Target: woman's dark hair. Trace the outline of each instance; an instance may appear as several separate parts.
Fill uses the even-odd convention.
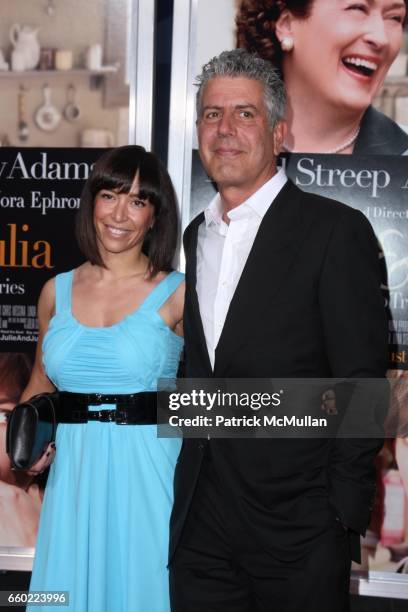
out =
[[[145,151],[143,147],[135,145],[129,145],[110,150],[102,155],[95,164],[82,192],[80,208],[76,220],[76,235],[79,247],[86,258],[93,264],[105,267],[99,250],[93,216],[95,199],[98,192],[102,189],[116,190],[120,193],[129,193],[137,173],[140,199],[147,200],[153,205],[155,222],[145,237],[142,250],[149,260],[149,275],[153,278],[159,271],[170,271],[177,243],[178,225],[178,216],[176,196],[169,174],[158,158],[153,154]]]
[[[281,45],[275,33],[276,24],[282,12],[286,9],[291,11],[297,18],[305,18],[309,16],[311,9],[314,0],[243,0],[239,8],[236,19],[237,29],[237,47],[246,49],[251,52],[255,52],[263,58],[271,61],[276,68],[281,72],[281,68],[282,54]]]
[[[263,58],[269,60],[281,73],[282,52],[281,45],[275,33],[276,23],[285,8],[298,18],[307,18],[310,14],[314,0],[243,0],[239,8],[236,19],[237,29],[237,47],[246,49],[251,52],[255,52]],[[406,26],[408,17],[406,15],[404,23]],[[404,2],[408,6],[408,0]]]

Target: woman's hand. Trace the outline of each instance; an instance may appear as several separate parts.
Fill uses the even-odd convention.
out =
[[[40,459],[26,472],[30,475],[35,476],[43,472],[54,460],[56,451],[56,447],[54,443],[50,443],[47,447]]]

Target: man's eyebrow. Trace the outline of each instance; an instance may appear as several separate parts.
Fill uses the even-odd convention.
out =
[[[235,105],[234,108],[240,110],[244,109],[251,108],[255,110],[258,110],[256,106],[254,104],[250,103],[244,103],[238,104]],[[216,105],[205,105],[202,110],[205,111],[210,109],[213,110],[221,110],[225,107],[222,106]]]
[[[209,109],[213,109],[220,110],[222,109],[222,107],[217,105],[205,105],[207,106],[203,106],[202,110],[204,111]]]
[[[239,104],[235,106],[235,108],[241,110],[251,108],[249,109],[253,109],[257,111],[258,109],[256,105],[249,103],[242,103],[244,104]]]

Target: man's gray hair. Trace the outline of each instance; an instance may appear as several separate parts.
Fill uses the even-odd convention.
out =
[[[202,100],[204,88],[210,80],[218,76],[223,77],[243,77],[260,82],[264,89],[264,99],[268,114],[269,126],[274,127],[276,123],[284,118],[285,110],[286,97],[284,85],[277,71],[269,61],[263,59],[256,54],[247,51],[243,49],[236,49],[229,51],[224,51],[218,56],[211,59],[208,63],[204,65],[201,74],[197,76],[196,81],[197,90],[196,101],[197,118],[200,119],[202,112]]]

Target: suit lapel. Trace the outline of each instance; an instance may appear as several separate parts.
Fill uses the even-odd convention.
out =
[[[301,192],[289,180],[282,189],[264,216],[230,305],[220,339],[216,349],[214,371],[216,376],[222,376],[222,369],[237,349],[245,342],[248,332],[250,318],[256,321],[268,321],[272,315],[271,304],[288,276],[290,266],[300,246],[303,231],[300,218],[301,204]]]
[[[192,330],[196,331],[194,342],[198,344],[199,348],[202,353],[206,367],[210,376],[212,372],[211,364],[208,353],[203,326],[201,318],[197,293],[196,289],[197,279],[197,252],[198,228],[204,220],[204,215],[202,212],[192,223],[188,238],[186,235],[185,243],[186,265],[186,306],[188,305],[191,318]]]

